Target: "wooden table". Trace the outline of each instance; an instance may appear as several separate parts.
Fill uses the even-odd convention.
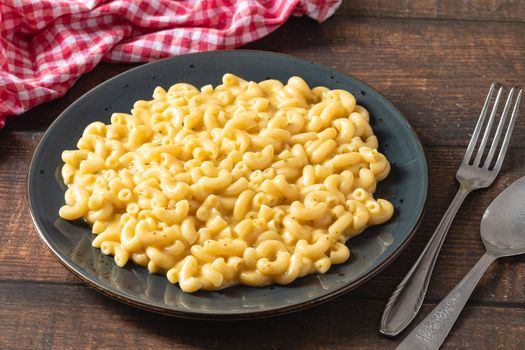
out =
[[[501,81],[508,85],[525,83],[525,3],[510,0],[460,1],[420,1],[356,0],[345,2],[334,17],[322,24],[303,18],[293,18],[275,33],[245,48],[283,52],[324,63],[364,81],[385,94],[407,117],[423,143],[430,167],[430,201],[422,226],[404,253],[381,273],[363,286],[336,300],[308,310],[272,319],[224,323],[191,321],[166,317],[135,309],[105,297],[85,286],[56,260],[39,239],[31,222],[26,201],[25,178],[30,159],[39,139],[54,118],[67,106],[92,87],[134,66],[102,64],[81,78],[63,98],[35,108],[24,115],[10,119],[5,130],[0,132],[0,349],[174,348],[195,349],[206,348],[229,349],[393,349],[401,338],[390,339],[379,336],[378,325],[385,301],[420,253],[455,193],[457,186],[454,177],[490,82]],[[525,349],[525,256],[500,260],[490,268],[475,291],[443,348],[448,349]],[[510,149],[500,175],[490,189],[475,192],[466,201],[454,222],[439,258],[419,320],[452,288],[474,264],[484,251],[479,235],[479,224],[484,210],[494,197],[513,181],[525,174],[525,106],[515,129]]]

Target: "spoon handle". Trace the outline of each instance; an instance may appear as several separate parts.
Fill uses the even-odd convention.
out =
[[[385,335],[391,336],[395,336],[405,329],[416,316],[422,304],[426,294],[431,275],[439,253],[451,224],[460,206],[470,191],[461,186],[460,188],[420,256],[402,281],[401,281],[392,294],[386,305],[381,319],[380,332]]]
[[[401,343],[395,350],[410,350],[414,349],[429,350],[439,349],[450,331],[479,281],[489,266],[497,258],[487,252],[480,259],[461,281],[425,318]]]

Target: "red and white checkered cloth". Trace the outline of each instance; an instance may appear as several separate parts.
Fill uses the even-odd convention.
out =
[[[307,15],[321,22],[331,16],[340,4],[341,0],[186,0],[179,1],[162,0],[0,0],[0,129],[4,126],[6,117],[21,114],[37,104],[62,96],[82,74],[91,70],[102,60],[112,62],[141,62],[193,52],[234,48],[262,37],[275,30],[292,15]]]

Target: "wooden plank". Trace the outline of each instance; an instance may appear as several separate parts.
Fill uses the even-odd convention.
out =
[[[25,176],[32,152],[41,134],[37,133],[5,131],[0,137],[0,179],[0,208],[6,208],[0,211],[0,223],[3,228],[3,233],[0,237],[0,280],[42,281],[64,283],[78,283],[77,279],[61,266],[40,241],[32,224],[25,199]],[[490,189],[476,192],[468,198],[458,214],[439,259],[429,291],[429,300],[435,301],[442,297],[455,286],[483,253],[483,246],[479,237],[479,224],[484,210],[495,196],[516,179],[525,172],[525,155],[521,149],[512,149],[509,153],[499,178]],[[453,178],[465,149],[453,147],[431,147],[426,150],[431,170],[431,188],[427,213],[420,229],[406,251],[390,266],[383,272],[364,286],[349,294],[348,298],[357,298],[370,297],[385,300],[413,263],[424,246],[444,213],[457,187]],[[503,259],[487,272],[472,300],[483,302],[501,302],[524,303],[525,297],[525,256]]]
[[[421,138],[425,146],[436,145],[466,145],[491,81],[501,81],[508,85],[523,83],[525,76],[525,61],[521,55],[525,50],[525,27],[522,23],[464,22],[443,20],[435,21],[365,18],[352,18],[343,15],[318,26],[311,20],[293,18],[284,26],[271,35],[245,48],[268,50],[291,54],[324,63],[364,81],[380,91],[395,104],[408,119]],[[102,64],[82,78],[65,97],[36,108],[19,117],[14,117],[8,121],[8,129],[45,129],[64,108],[89,89],[131,66]],[[518,118],[513,145],[525,145],[525,118]],[[303,40],[294,40],[300,36]]]
[[[113,348],[118,344],[118,348],[231,349],[392,349],[402,340],[383,338],[377,331],[383,303],[372,300],[349,300],[339,299],[311,309],[276,318],[237,322],[214,322],[186,320],[166,317],[135,309],[105,297],[85,287],[41,284],[28,286],[24,283],[0,283],[0,347],[12,349],[106,349]],[[502,347],[506,349],[520,349],[525,342],[525,308],[494,307],[469,303],[442,349],[465,349],[473,347],[490,350]],[[418,320],[431,310],[433,304],[425,304]]]
[[[380,0],[353,0],[351,1],[343,1],[343,3],[336,13],[336,15],[368,16],[381,17],[424,18],[477,20],[500,21],[524,21],[525,15],[525,3],[521,1],[511,0],[483,0],[485,1],[473,0],[460,1],[454,0],[408,0],[402,1]]]
[[[43,243],[38,237],[31,220],[26,197],[26,177],[33,152],[43,133],[21,132],[13,132],[6,130],[0,133],[0,226],[2,230],[0,237],[0,279],[19,279],[52,280],[68,281],[78,283],[77,279],[67,272],[45,247]]]

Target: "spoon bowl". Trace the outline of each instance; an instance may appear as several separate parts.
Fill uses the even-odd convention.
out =
[[[516,181],[496,197],[486,210],[483,216],[480,227],[482,239],[487,249],[488,253],[498,257],[518,255],[525,253],[525,176]]]

